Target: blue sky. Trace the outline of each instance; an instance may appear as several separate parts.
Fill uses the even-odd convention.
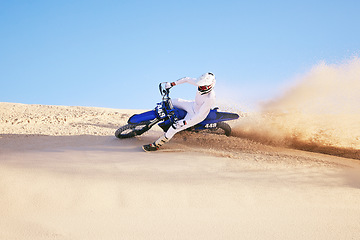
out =
[[[303,1],[196,1],[139,1],[81,0],[43,1],[14,0],[0,2],[0,73],[1,93],[0,102],[15,102],[19,103],[141,109],[153,108],[160,99],[157,88],[159,81],[173,81],[184,76],[197,77],[210,70],[217,76],[217,100],[248,104],[275,96],[283,86],[294,80],[298,76],[304,74],[321,61],[336,63],[358,55],[360,47],[360,1],[351,0]],[[194,98],[195,90],[192,86],[178,86],[173,91],[173,97]]]

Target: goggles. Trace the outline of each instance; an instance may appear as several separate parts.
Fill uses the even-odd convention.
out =
[[[206,85],[204,86],[198,86],[198,91],[203,92],[209,90],[214,86],[212,85]]]

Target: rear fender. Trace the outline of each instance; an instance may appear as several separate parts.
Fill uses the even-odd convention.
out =
[[[224,121],[235,120],[239,118],[239,115],[235,113],[224,112],[220,112],[216,111],[219,110],[217,108],[213,109],[212,109],[205,120],[198,124],[206,125],[205,124],[215,123]]]
[[[197,130],[205,129],[216,128],[217,127],[217,123],[225,121],[235,120],[239,118],[239,115],[235,113],[224,112],[220,112],[216,111],[219,110],[216,108],[214,109],[212,109],[205,120],[194,126],[194,129]]]

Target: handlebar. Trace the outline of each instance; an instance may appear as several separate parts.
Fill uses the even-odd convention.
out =
[[[166,89],[165,86],[166,82],[163,82],[159,84],[159,89],[160,93],[164,100],[165,99],[169,99],[169,93],[170,93],[169,89]]]
[[[172,102],[169,96],[170,90],[171,89],[166,89],[165,86],[166,82],[163,82],[159,84],[159,90],[162,97],[163,98],[163,102],[167,102],[166,103],[167,108],[171,110],[174,109],[173,104],[172,106]],[[169,112],[169,114],[173,115],[174,114],[173,112]]]

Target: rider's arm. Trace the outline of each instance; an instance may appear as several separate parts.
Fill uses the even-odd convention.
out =
[[[171,83],[171,86],[173,86],[185,83],[189,83],[193,85],[197,86],[196,82],[196,78],[195,78],[186,77],[182,78],[176,81]]]

